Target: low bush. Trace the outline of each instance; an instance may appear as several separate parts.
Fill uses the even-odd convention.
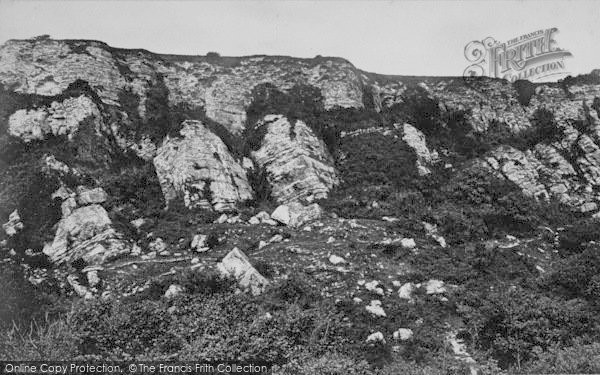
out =
[[[523,369],[523,373],[539,374],[543,373],[548,374],[556,374],[560,373],[567,374],[585,374],[600,373],[600,343],[583,343],[578,340],[571,346],[564,347],[554,346],[545,351],[536,353],[536,358],[528,363]]]

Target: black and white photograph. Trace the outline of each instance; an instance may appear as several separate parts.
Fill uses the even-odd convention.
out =
[[[0,0],[0,374],[131,374],[418,375],[600,374],[600,2],[589,0],[227,0],[110,0]]]

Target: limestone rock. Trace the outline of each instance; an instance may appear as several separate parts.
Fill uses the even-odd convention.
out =
[[[188,120],[184,122],[180,137],[172,138],[168,137],[159,148],[154,163],[159,181],[167,203],[182,197],[186,207],[196,207],[213,208],[219,211],[235,207],[236,203],[251,199],[252,193],[245,171],[229,152],[223,141],[200,122]]]
[[[82,259],[88,264],[100,264],[109,259],[129,252],[130,248],[128,243],[113,229],[107,213],[103,207],[95,204],[75,209],[70,215],[59,221],[54,240],[44,246],[43,252],[54,262],[58,264]]]
[[[400,242],[401,246],[406,249],[414,249],[416,246],[414,239],[410,238],[402,238]]]
[[[329,262],[333,264],[334,265],[343,264],[341,263],[346,263],[346,260],[343,258],[334,254],[333,254],[329,256]]]
[[[431,173],[431,170],[427,167],[439,161],[439,157],[436,151],[430,151],[427,145],[425,135],[419,130],[407,123],[402,126],[402,138],[404,142],[414,150],[417,157],[417,167],[419,175],[423,176]]]
[[[59,136],[64,135],[70,139],[75,132],[79,129],[80,122],[91,116],[99,117],[99,111],[97,107],[90,98],[84,96],[80,96],[75,98],[68,98],[61,102],[54,102],[48,107],[28,110],[22,109],[17,111],[9,117],[9,122],[8,131],[10,135],[20,138],[27,142],[35,140],[43,140],[49,135]]]
[[[310,202],[316,199],[326,198],[332,187],[338,183],[338,179],[333,160],[324,144],[303,121],[297,120],[293,126],[283,115],[267,115],[257,126],[266,126],[266,133],[259,150],[253,152],[252,155],[258,165],[269,173],[269,181],[272,186],[272,194],[279,202],[284,203],[295,201],[302,199]]]
[[[248,258],[242,251],[237,248],[235,248],[225,256],[217,266],[217,268],[222,275],[229,277],[233,277],[237,279],[240,286],[250,291],[254,295],[260,294],[269,283],[267,279],[263,276],[253,267]]]
[[[373,280],[370,282],[365,283],[365,288],[369,291],[376,294],[383,296],[384,294],[383,288],[379,287],[379,283],[380,284],[377,280]]]
[[[372,300],[369,305],[365,307],[366,310],[372,314],[379,317],[385,317],[387,316],[385,312],[381,306],[381,301],[377,300]]]
[[[424,285],[426,289],[426,293],[429,294],[441,294],[446,292],[446,289],[444,285],[445,284],[443,281],[439,280],[432,279],[423,284]]]
[[[141,117],[145,117],[147,96],[151,83],[155,83],[160,74],[169,92],[169,105],[188,103],[195,107],[204,107],[208,117],[222,124],[230,131],[238,133],[243,130],[246,114],[246,108],[251,102],[252,89],[259,84],[268,82],[285,91],[298,82],[318,87],[323,96],[326,109],[338,106],[346,108],[363,108],[363,86],[360,75],[354,66],[346,60],[335,58],[300,59],[277,56],[254,56],[237,58],[237,62],[231,65],[196,56],[174,58],[137,50],[114,49],[102,42],[73,40],[32,39],[28,40],[10,40],[0,47],[0,82],[6,87],[13,87],[16,92],[43,95],[58,95],[77,79],[87,81],[104,103],[117,106],[120,91],[127,88],[140,97],[138,111]]]
[[[399,298],[411,301],[413,300],[412,293],[416,290],[417,286],[413,283],[404,283],[400,288],[398,292]]]
[[[369,335],[366,340],[367,343],[375,343],[379,342],[383,344],[387,343],[382,333],[379,331]]]
[[[164,295],[166,299],[171,299],[179,295],[184,292],[184,288],[180,285],[175,284],[171,284],[167,290]]]
[[[398,339],[403,341],[410,340],[413,336],[413,332],[411,329],[405,328],[399,328],[398,330],[393,333],[393,338],[397,340],[399,340]]]
[[[322,210],[320,206],[315,203],[305,206],[298,202],[294,202],[278,206],[271,215],[272,219],[288,226],[296,228],[312,221],[317,220],[322,216]]]
[[[83,186],[79,186],[77,189],[77,203],[80,205],[99,204],[104,202],[108,199],[108,195],[101,187],[93,188],[87,188]]]
[[[195,234],[193,238],[191,244],[191,249],[198,252],[203,252],[208,250],[209,249],[206,245],[206,242],[208,237],[207,235],[199,234]]]
[[[24,228],[24,226],[19,215],[18,210],[14,210],[9,216],[9,220],[4,224],[2,226],[5,232],[9,237],[13,236],[18,233],[18,232]]]

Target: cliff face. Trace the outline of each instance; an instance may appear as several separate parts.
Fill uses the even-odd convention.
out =
[[[230,131],[238,133],[243,129],[252,88],[261,83],[270,82],[284,91],[299,82],[317,87],[321,90],[327,109],[336,106],[362,108],[362,83],[356,69],[347,61],[335,58],[298,59],[286,57],[260,56],[236,58],[217,58],[159,55],[143,51],[114,49],[103,43],[92,41],[62,41],[45,39],[10,41],[0,48],[0,82],[15,92],[50,96],[59,94],[78,78],[88,82],[106,104],[119,105],[119,91],[128,90],[140,96],[139,112],[144,116],[146,96],[150,85],[161,78],[168,89],[170,105],[185,103],[195,107],[202,107],[209,118],[222,124]]]
[[[344,59],[319,57],[308,59],[273,56],[232,57],[159,55],[143,50],[122,50],[96,41],[35,39],[9,41],[0,48],[0,82],[6,92],[36,99],[33,104],[6,108],[6,136],[29,144],[64,135],[69,142],[76,138],[77,147],[93,162],[95,154],[94,141],[81,145],[84,131],[95,133],[96,140],[110,139],[105,142],[111,156],[130,149],[147,162],[152,160],[166,201],[181,199],[188,206],[211,207],[218,210],[232,209],[240,202],[252,199],[255,193],[247,175],[254,165],[267,171],[273,197],[280,202],[325,198],[341,180],[337,168],[344,163],[344,155],[330,155],[322,139],[308,123],[321,121],[324,128],[336,121],[342,136],[357,136],[374,133],[401,138],[417,155],[417,163],[406,168],[416,168],[421,176],[429,175],[434,165],[449,164],[448,150],[432,141],[432,134],[425,135],[414,120],[393,121],[393,126],[369,123],[356,127],[349,127],[355,120],[301,118],[290,120],[288,114],[272,109],[258,117],[265,129],[254,152],[244,154],[255,161],[243,163],[239,148],[232,144],[247,137],[247,114],[253,102],[253,88],[268,83],[285,94],[298,84],[312,86],[320,92],[324,111],[355,110],[354,114],[404,112],[414,92],[435,103],[440,116],[436,125],[447,130],[452,114],[463,113],[465,122],[477,137],[486,137],[498,123],[517,136],[535,127],[536,112],[543,108],[553,113],[558,135],[549,140],[539,141],[520,149],[508,144],[496,145],[484,155],[478,155],[465,167],[483,170],[516,184],[528,195],[544,199],[554,196],[563,202],[586,212],[596,212],[600,188],[600,122],[598,118],[600,83],[574,80],[567,85],[543,84],[519,86],[497,79],[481,79],[470,83],[458,78],[384,76],[360,71]],[[65,96],[73,83],[83,81],[89,86],[89,92]],[[181,115],[157,116],[157,105],[164,111]],[[164,97],[164,102],[156,102],[157,89]],[[189,113],[202,113],[190,121]]]
[[[196,207],[213,208],[217,210],[232,209],[238,203],[252,198],[252,190],[248,183],[246,173],[241,164],[232,157],[223,141],[201,123],[197,121],[185,121],[180,132],[181,137],[167,138],[157,150],[157,155],[154,159],[154,164],[166,202],[180,199],[188,207]]]

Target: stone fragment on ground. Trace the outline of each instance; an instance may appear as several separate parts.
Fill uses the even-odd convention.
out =
[[[13,236],[25,227],[21,221],[20,214],[19,216],[18,210],[14,210],[9,216],[8,221],[4,224],[2,226],[5,232],[9,237]]]
[[[276,208],[271,215],[271,219],[293,228],[296,228],[308,223],[319,219],[322,215],[322,210],[320,206],[315,203],[305,206],[298,202],[292,202],[292,203],[281,205]]]
[[[376,343],[378,342],[384,344],[386,343],[386,341],[382,333],[380,332],[376,332],[374,333],[369,335],[366,340],[367,343]]]
[[[228,277],[234,277],[238,282],[241,287],[250,291],[254,295],[259,295],[270,282],[253,267],[248,258],[242,251],[237,248],[234,248],[218,263],[217,268],[221,275]]]
[[[372,314],[379,317],[386,317],[386,314],[384,310],[381,306],[381,301],[377,300],[372,300],[369,305],[365,307],[366,310]]]

